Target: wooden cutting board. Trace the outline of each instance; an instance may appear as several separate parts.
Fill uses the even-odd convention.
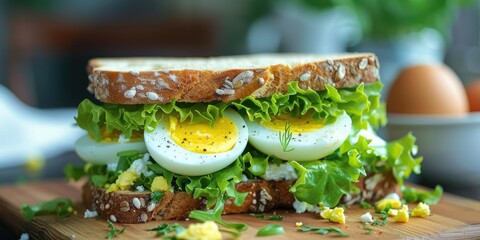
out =
[[[277,211],[276,214],[284,216],[284,221],[261,220],[247,214],[229,215],[224,217],[225,221],[246,223],[250,226],[247,231],[242,233],[241,239],[253,239],[260,228],[268,224],[275,223],[282,225],[286,232],[286,234],[260,238],[264,239],[313,239],[333,237],[336,235],[321,236],[310,233],[296,232],[295,222],[302,222],[308,225],[323,227],[336,227],[351,235],[348,239],[384,239],[418,237],[453,239],[480,239],[480,202],[448,194],[445,194],[439,204],[431,207],[432,215],[426,218],[419,218],[411,217],[409,223],[396,223],[393,218],[389,218],[386,226],[370,227],[374,230],[368,234],[359,218],[367,211],[356,206],[346,209],[347,223],[344,225],[328,222],[322,219],[316,214],[307,213],[303,214],[297,214],[292,211]],[[81,203],[81,191],[78,183],[68,183],[61,181],[53,181],[21,185],[0,187],[0,220],[20,236],[24,232],[28,233],[31,239],[104,239],[108,230],[106,220],[88,219],[83,218],[84,208]],[[54,216],[40,216],[30,222],[26,222],[18,209],[22,203],[32,204],[53,199],[58,197],[71,197],[74,201],[77,214],[65,219]],[[155,232],[145,231],[146,228],[153,227],[161,223],[157,221],[145,224],[116,224],[117,228],[127,227],[126,231],[117,239],[151,239],[155,237]],[[185,226],[195,221],[180,221],[179,223]],[[411,204],[409,209],[413,209],[416,204]],[[171,220],[168,224],[174,224]]]

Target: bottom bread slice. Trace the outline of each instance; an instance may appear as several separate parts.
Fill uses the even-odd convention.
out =
[[[106,189],[96,187],[87,182],[84,186],[82,196],[87,209],[97,212],[100,217],[111,220],[112,222],[127,223],[143,223],[157,219],[168,220],[181,220],[187,218],[190,211],[197,209],[202,210],[206,210],[206,205],[204,199],[195,199],[190,195],[185,192],[165,192],[163,197],[158,203],[152,202],[150,191],[138,192],[126,191],[106,192]],[[237,206],[233,203],[233,199],[227,199],[223,212],[223,214],[246,213],[257,213],[269,211],[273,209],[288,208],[292,208],[295,200],[294,195],[288,191],[294,182],[290,181],[256,180],[249,180],[235,184],[237,191],[241,192],[248,193],[242,206]],[[369,174],[361,179],[356,184],[360,191],[358,193],[345,196],[340,200],[343,204],[350,205],[362,201],[372,202],[382,198],[388,194],[394,192],[399,193],[399,189],[391,172]]]

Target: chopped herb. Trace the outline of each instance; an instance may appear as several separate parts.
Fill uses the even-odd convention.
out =
[[[256,236],[265,236],[280,235],[285,233],[285,231],[283,227],[277,224],[270,224],[263,227],[258,231]]]
[[[313,232],[316,234],[327,235],[325,234],[331,233],[335,233],[343,237],[349,237],[349,234],[346,233],[337,228],[325,228],[310,226],[306,225],[302,225],[297,231],[302,232]]]
[[[366,234],[372,234],[370,233],[374,230],[367,225],[369,224],[364,224],[364,227],[363,228],[366,232]]]
[[[72,200],[67,198],[57,198],[52,200],[32,205],[22,204],[21,207],[21,211],[27,221],[30,221],[36,216],[52,214],[56,214],[58,216],[63,218],[68,217],[74,212]]]
[[[263,219],[261,220],[265,219],[268,220],[281,221],[285,218],[284,217],[279,215],[274,215],[258,214],[250,214],[250,215],[258,218],[259,219]]]
[[[156,231],[156,233],[155,237],[162,237],[167,235],[172,232],[174,232],[178,233],[184,230],[184,227],[176,223],[172,225],[170,225],[166,223],[165,223],[161,225],[157,225],[157,227],[152,228],[148,228],[145,230],[150,231]]]
[[[291,140],[293,135],[290,129],[290,124],[291,123],[287,122],[285,124],[285,129],[283,133],[281,132],[283,131],[279,131],[279,140],[281,144],[284,153],[285,152],[289,152],[294,150],[294,148],[292,148],[288,149],[288,146]]]
[[[371,209],[372,207],[372,205],[365,201],[361,201],[360,203],[360,207],[363,209]]]
[[[418,190],[414,188],[407,188],[405,186],[402,190],[403,194],[403,197],[407,203],[416,202],[422,202],[429,205],[433,205],[437,204],[439,200],[440,200],[443,193],[443,189],[440,185],[436,185],[435,189],[431,192],[422,190]]]
[[[381,211],[381,219],[382,221],[376,220],[371,224],[374,226],[383,226],[387,224],[388,217],[388,213],[385,211]]]
[[[107,220],[108,224],[109,230],[106,236],[106,239],[110,239],[115,238],[119,235],[123,233],[126,229],[126,227],[125,227],[120,230],[116,228],[110,220]]]
[[[151,200],[156,204],[157,204],[161,201],[164,196],[164,193],[163,192],[155,191],[156,192],[152,192],[151,195]]]
[[[248,227],[246,224],[236,223],[228,223],[223,221],[221,217],[222,212],[224,207],[225,200],[221,198],[219,198],[214,208],[215,209],[211,209],[204,211],[198,210],[194,210],[189,213],[189,218],[195,219],[200,221],[203,222],[209,221],[213,221],[227,228],[232,230],[231,234],[232,233],[235,236],[239,236],[241,231],[245,231]]]

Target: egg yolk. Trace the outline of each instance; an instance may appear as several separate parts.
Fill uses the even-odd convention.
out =
[[[278,115],[271,117],[271,121],[263,121],[259,122],[265,127],[272,130],[281,131],[285,131],[285,125],[290,122],[290,131],[294,133],[300,133],[311,132],[320,129],[325,125],[321,121],[317,121],[311,118],[311,114],[293,116],[289,113],[285,113]]]
[[[207,123],[190,124],[187,122],[180,122],[178,118],[174,117],[170,117],[169,130],[170,135],[176,144],[187,150],[198,153],[212,154],[230,151],[235,145],[238,140],[238,130],[236,125],[233,121],[226,117],[223,117],[216,120],[213,128]]]
[[[120,136],[123,136],[121,132],[121,131],[115,129],[113,130],[109,130],[108,131],[106,127],[102,127],[100,131],[101,138],[101,142],[110,142],[108,143],[115,142],[115,143],[120,141],[119,140]],[[142,141],[143,139],[143,132],[141,131],[133,131],[131,136],[128,142]],[[94,136],[90,135],[91,138],[94,139]]]

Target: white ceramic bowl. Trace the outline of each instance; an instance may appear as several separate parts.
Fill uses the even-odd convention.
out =
[[[419,148],[418,154],[424,157],[422,164],[422,179],[448,186],[471,187],[480,186],[480,113],[471,113],[463,117],[428,116],[416,115],[410,115],[388,114],[389,122],[387,126],[387,139],[391,140],[399,138],[411,131],[417,138],[417,144]]]

